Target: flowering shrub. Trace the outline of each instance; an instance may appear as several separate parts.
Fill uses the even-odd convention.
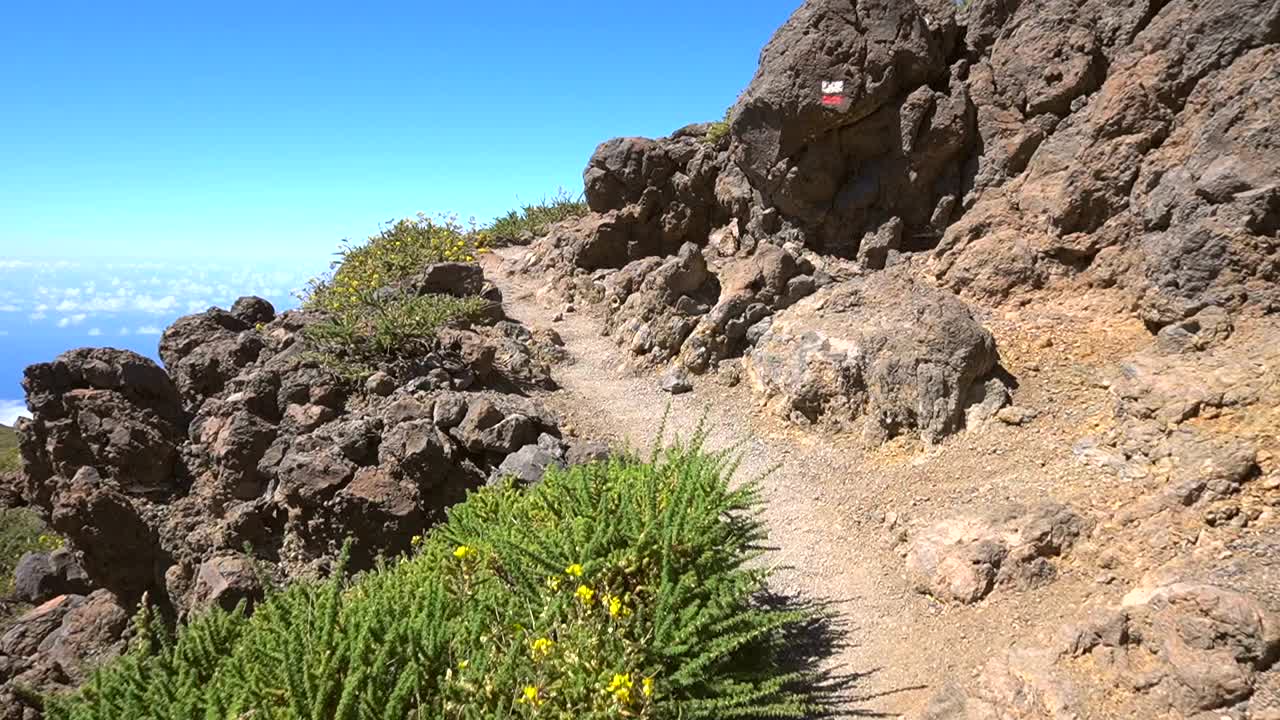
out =
[[[414,553],[358,578],[297,583],[268,597],[252,616],[213,610],[169,637],[141,614],[134,647],[74,695],[48,699],[45,715],[52,720],[235,718],[277,719],[468,718],[682,718],[799,717],[811,714],[819,693],[808,672],[791,670],[783,654],[788,635],[810,615],[759,604],[766,572],[746,566],[765,537],[755,517],[757,498],[753,484],[730,489],[731,457],[703,452],[697,442],[656,452],[647,462],[631,456],[548,474],[543,483],[527,490],[505,487],[482,490],[451,510],[445,524],[414,540]]]
[[[304,308],[320,313],[321,319],[306,328],[306,337],[324,364],[348,376],[365,376],[382,364],[420,354],[440,328],[450,323],[473,320],[484,312],[489,302],[480,298],[457,298],[441,295],[418,295],[404,291],[398,286],[428,265],[440,262],[474,262],[488,247],[472,221],[470,229],[464,228],[453,215],[434,220],[421,213],[415,218],[398,220],[362,245],[344,247],[325,278],[312,278],[303,293]]]
[[[398,220],[360,245],[345,245],[330,266],[331,273],[326,277],[310,279],[303,298],[309,308],[338,312],[358,305],[380,289],[393,286],[419,272],[426,265],[441,262],[472,262],[488,249],[473,220],[469,229],[460,224],[456,215],[444,215],[434,220],[420,212],[416,217]]]

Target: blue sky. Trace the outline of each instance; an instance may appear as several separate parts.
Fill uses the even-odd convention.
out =
[[[454,211],[487,219],[524,199],[538,198],[562,186],[580,190],[582,168],[597,143],[616,135],[661,135],[691,121],[717,119],[751,78],[762,46],[798,1],[655,0],[641,4],[585,2],[419,2],[410,3],[12,3],[0,27],[0,159],[0,241],[6,254],[213,257],[236,253],[292,258],[322,257],[340,237],[367,235],[379,221],[418,212]]]
[[[642,4],[585,2],[420,2],[412,3],[10,3],[0,28],[0,264],[0,319],[0,423],[12,419],[21,367],[81,344],[115,344],[154,354],[154,330],[205,303],[224,303],[254,288],[279,291],[323,269],[340,239],[366,237],[385,219],[447,210],[485,220],[522,201],[581,187],[581,170],[597,143],[617,135],[663,135],[688,122],[717,119],[753,75],[760,49],[800,0],[653,0]]]

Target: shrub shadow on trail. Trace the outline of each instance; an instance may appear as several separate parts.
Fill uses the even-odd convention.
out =
[[[809,676],[804,688],[800,688],[818,708],[812,718],[898,717],[896,713],[875,711],[860,706],[879,697],[925,688],[923,686],[911,686],[870,694],[861,694],[858,690],[864,680],[878,673],[881,667],[858,671],[839,666],[829,667],[830,659],[851,646],[851,622],[841,617],[834,607],[835,601],[817,601],[798,594],[785,594],[765,591],[756,598],[759,604],[774,611],[803,613],[811,619],[787,627],[779,635],[783,648],[777,656],[785,672],[805,673]]]

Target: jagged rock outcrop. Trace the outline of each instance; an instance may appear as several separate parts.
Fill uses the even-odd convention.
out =
[[[1019,4],[1001,26],[988,58],[977,61],[970,74],[984,148],[1011,148],[1020,162],[990,166],[987,152],[974,153],[979,174],[965,214],[946,234],[936,253],[935,273],[946,285],[973,297],[990,301],[1074,275],[1097,285],[1121,284],[1140,298],[1142,316],[1154,329],[1178,321],[1211,304],[1234,310],[1248,305],[1263,311],[1276,310],[1277,252],[1278,132],[1269,120],[1279,109],[1280,8],[1267,0],[1253,2],[1059,3],[1046,1]],[[990,3],[974,2],[966,17],[981,17]]]
[[[1280,113],[1280,10],[1269,0],[1193,2],[995,1],[808,0],[763,50],[756,75],[731,110],[727,134],[711,135],[707,125],[686,127],[666,139],[621,138],[602,143],[583,174],[592,215],[558,227],[535,244],[528,262],[549,271],[552,291],[570,300],[608,301],[608,329],[647,366],[675,357],[696,373],[749,350],[763,333],[742,333],[842,273],[825,271],[837,257],[869,272],[906,262],[965,298],[993,305],[1031,290],[1116,286],[1130,294],[1152,331],[1187,320],[1204,309],[1273,311],[1280,306],[1280,133],[1269,119]],[[782,247],[802,268],[782,303],[728,294],[729,265],[772,253]]]
[[[409,367],[392,365],[358,387],[340,379],[306,351],[302,333],[310,318],[298,311],[277,316],[266,301],[245,297],[230,312],[217,309],[177,320],[162,336],[161,353],[172,375],[135,353],[105,348],[75,350],[27,370],[24,383],[34,417],[20,426],[26,499],[47,514],[54,529],[68,539],[92,585],[111,590],[128,606],[145,594],[180,611],[210,604],[230,606],[261,591],[242,551],[247,544],[268,572],[285,578],[323,566],[349,538],[355,568],[368,564],[377,553],[395,553],[468,489],[481,486],[505,458],[546,435],[564,456],[555,419],[536,402],[497,390],[550,385],[545,364],[533,357],[538,347],[558,341],[504,320],[491,325],[442,329],[435,349]],[[485,292],[484,276],[474,267],[428,267],[413,281],[433,292]]]
[[[966,62],[951,67],[956,25],[942,2],[927,10],[916,3],[885,0],[846,2],[807,2],[780,28],[761,54],[759,70],[732,110],[730,154],[757,195],[747,227],[833,255],[855,258],[865,235],[874,236],[888,224],[898,224],[903,245],[918,248],[950,221],[962,192],[966,158],[974,138],[974,114],[965,83]]]

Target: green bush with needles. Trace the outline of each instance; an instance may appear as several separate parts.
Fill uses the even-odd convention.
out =
[[[47,699],[49,720],[331,719],[520,718],[716,718],[809,716],[820,700],[811,671],[796,671],[786,659],[793,632],[811,618],[808,611],[777,608],[762,601],[766,572],[751,563],[763,538],[756,485],[729,485],[736,464],[730,454],[705,452],[699,439],[653,452],[646,460],[633,456],[552,472],[532,488],[501,487],[482,490],[451,510],[447,521],[416,541],[416,552],[354,579],[301,582],[271,593],[252,615],[216,610],[198,617],[171,637],[148,613],[140,616],[132,649],[72,695]]]

